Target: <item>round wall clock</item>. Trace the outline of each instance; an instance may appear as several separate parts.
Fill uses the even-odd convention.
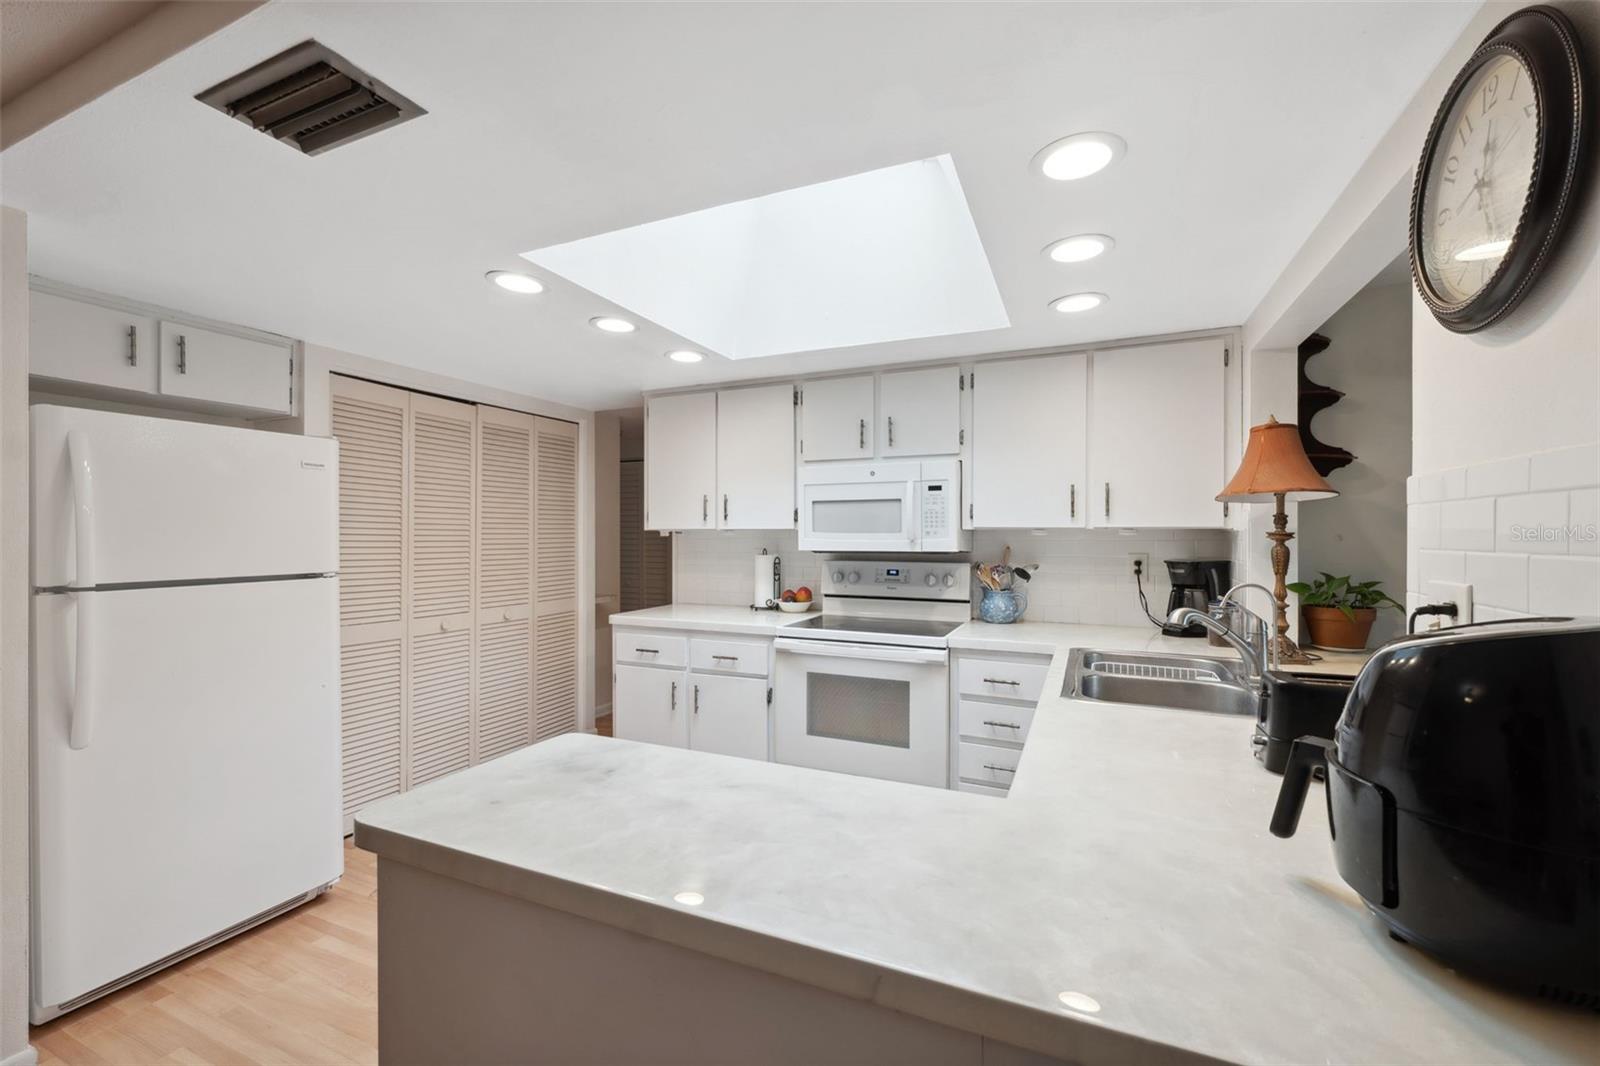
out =
[[[1410,260],[1417,288],[1436,318],[1449,329],[1462,333],[1480,330],[1502,318],[1518,304],[1541,271],[1571,211],[1588,118],[1582,55],[1572,24],[1557,10],[1539,6],[1523,9],[1504,20],[1486,38],[1454,79],[1432,122],[1417,170],[1411,203]]]

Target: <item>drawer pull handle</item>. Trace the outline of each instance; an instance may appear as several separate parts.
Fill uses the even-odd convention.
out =
[[[678,682],[674,680],[671,684],[670,695],[670,703],[669,710],[676,712],[677,700]]]
[[[1069,488],[1069,501],[1070,505],[1069,518],[1076,520],[1076,487],[1074,482]]]
[[[1004,685],[1016,687],[1020,687],[1020,682],[1013,680],[998,679],[986,677],[982,679],[985,684]]]
[[[858,449],[865,449],[865,418],[859,420],[858,431]]]
[[[180,334],[177,338],[177,362],[176,369],[179,374],[187,374],[187,360],[186,337]]]
[[[719,655],[715,654],[710,657],[714,660],[723,661],[738,662],[740,657],[728,655]]]
[[[984,720],[982,724],[986,726],[1013,729],[1021,729],[1020,723],[1005,722],[990,720]]]
[[[996,772],[1015,773],[1015,768],[992,764],[983,764],[984,769]]]
[[[137,330],[135,326],[130,325],[127,330],[128,346],[128,352],[127,361],[130,366],[137,366]]]
[[[659,654],[659,649],[653,648],[636,647],[635,652],[643,654]]]
[[[698,715],[700,696],[700,685],[693,685],[693,713]]]

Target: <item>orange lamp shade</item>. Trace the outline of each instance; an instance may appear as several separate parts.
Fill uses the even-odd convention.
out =
[[[1302,445],[1297,424],[1281,423],[1269,415],[1268,422],[1250,428],[1245,454],[1237,470],[1216,499],[1231,502],[1270,502],[1278,494],[1291,495],[1298,499],[1321,499],[1339,494],[1314,468]]]

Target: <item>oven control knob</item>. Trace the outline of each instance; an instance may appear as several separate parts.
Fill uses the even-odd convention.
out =
[[[937,585],[939,581],[938,577],[934,572],[929,572],[925,578],[925,584],[930,587],[933,587]]]
[[[843,583],[844,579],[844,573],[840,570],[834,570],[831,575],[833,583],[838,584]]]
[[[859,571],[851,571],[848,575],[847,579],[849,584],[854,584],[860,582],[860,575]]]
[[[943,585],[947,588],[953,588],[956,583],[955,575],[947,573],[943,579]]]

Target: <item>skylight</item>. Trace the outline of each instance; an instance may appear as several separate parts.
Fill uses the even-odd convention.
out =
[[[665,219],[524,253],[524,258],[711,351],[733,360],[1005,328],[1009,321],[950,155],[941,155]]]

